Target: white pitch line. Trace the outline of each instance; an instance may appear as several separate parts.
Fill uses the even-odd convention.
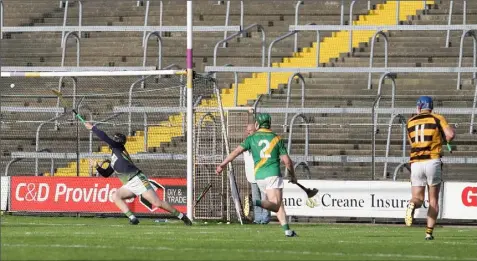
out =
[[[441,241],[438,239],[437,239],[433,242],[436,244],[441,244],[460,245],[476,245],[477,247],[477,243],[475,242],[459,242],[445,241]],[[341,240],[337,242],[339,243],[358,244],[370,244],[368,243],[376,244],[380,243],[387,244],[389,243],[385,241],[375,241],[377,240],[372,241],[368,240],[364,241],[345,241]],[[394,240],[391,242],[399,244],[412,244],[412,245],[416,244],[416,242],[410,241],[398,241]]]
[[[348,256],[371,257],[418,259],[448,260],[477,260],[477,258],[467,258],[445,257],[440,256],[418,255],[395,254],[377,253],[353,253],[331,252],[300,251],[276,250],[250,249],[240,249],[234,248],[228,249],[206,248],[184,248],[162,247],[161,246],[155,247],[138,247],[134,246],[126,247],[116,247],[100,245],[71,245],[53,244],[49,245],[45,244],[41,245],[37,244],[33,245],[29,244],[11,244],[5,243],[1,246],[6,247],[35,248],[70,248],[105,249],[118,249],[116,248],[135,250],[160,251],[180,251],[203,252],[207,252],[209,253],[214,251],[227,252],[232,252],[230,251],[245,253],[243,252],[252,253],[263,253],[286,254],[298,255],[329,256]]]

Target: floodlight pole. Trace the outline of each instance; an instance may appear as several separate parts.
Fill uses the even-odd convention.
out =
[[[192,49],[193,45],[192,38],[193,37],[192,30],[193,22],[192,1],[188,0],[187,3],[187,52],[186,56],[187,70],[187,114],[186,112],[187,118],[187,215],[192,221],[193,215],[193,209],[192,205],[193,199],[193,53]]]

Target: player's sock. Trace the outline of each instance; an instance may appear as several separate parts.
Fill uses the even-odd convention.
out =
[[[286,225],[282,225],[282,229],[285,231],[285,235],[289,236],[293,233],[292,229],[291,231],[288,224],[284,224]]]
[[[255,200],[255,206],[261,206],[261,200]]]
[[[406,211],[405,222],[406,226],[411,226],[413,224],[414,218],[415,204],[411,202],[411,203],[408,204]]]
[[[283,226],[282,224],[282,229],[285,231],[290,230],[289,225],[288,224],[284,224]]]
[[[426,227],[426,233],[425,231],[426,235],[431,235],[431,237],[433,233],[433,229],[434,228]]]
[[[128,211],[124,213],[130,220],[136,219],[136,218],[132,212],[130,211]]]
[[[177,217],[179,218],[177,219],[182,219],[184,216],[185,215],[177,210],[174,210],[172,214]]]
[[[432,234],[433,234],[433,228],[427,227],[426,226],[426,230],[425,235],[426,233],[425,239],[428,240],[433,240],[434,238]]]

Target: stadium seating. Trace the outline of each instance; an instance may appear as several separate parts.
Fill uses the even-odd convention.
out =
[[[371,118],[367,115],[312,115],[310,149],[311,155],[371,155]],[[451,47],[445,48],[445,31],[430,32],[397,31],[389,33],[389,66],[405,66],[420,67],[457,65],[458,47],[461,32],[451,32]],[[314,73],[306,75],[305,106],[331,108],[371,107],[376,96],[379,76],[373,74],[373,89],[367,90],[367,74]],[[470,75],[463,74],[462,90],[455,90],[456,74],[441,75],[421,73],[417,74],[400,74],[396,80],[396,107],[412,107],[418,95],[427,94],[435,97],[437,106],[471,107],[474,87]],[[142,33],[83,32],[80,66],[142,66]],[[61,61],[60,33],[8,34],[2,42],[2,66],[59,66]],[[348,53],[347,32],[322,33],[320,66],[346,66],[367,67],[369,63],[369,40],[373,32],[354,33],[353,54]],[[245,2],[245,25],[256,23],[264,25],[267,36],[267,43],[288,31],[288,26],[294,23],[294,4],[273,0],[274,8],[259,8],[264,2]],[[83,25],[141,25],[144,21],[144,6],[136,6],[129,1],[114,1],[115,8],[104,7],[92,2],[85,2],[83,12]],[[5,26],[26,24],[36,25],[62,25],[63,9],[57,7],[58,2],[41,0],[33,8],[31,3],[17,4],[5,3]],[[185,153],[185,148],[181,126],[182,119],[180,115],[162,116],[150,119],[153,123],[160,126],[149,127],[148,146],[151,150],[166,152]],[[300,52],[292,53],[293,37],[288,38],[273,48],[273,67],[315,67],[316,46],[314,33],[299,33]],[[217,65],[232,64],[236,66],[260,66],[260,32],[251,32],[247,36],[229,42],[227,49],[219,49]],[[422,10],[422,1],[402,1],[400,20],[405,24],[446,24],[448,1],[427,1],[429,10]],[[310,163],[312,172],[319,178],[350,179],[369,179],[371,164],[353,163],[341,164],[322,162]],[[300,10],[300,25],[312,22],[319,24],[340,24],[339,1],[306,2]],[[356,1],[354,25],[377,24],[395,24],[395,1],[377,5],[368,13],[365,2]],[[194,64],[197,71],[203,71],[204,66],[211,65],[214,45],[224,37],[220,31],[194,34]],[[238,105],[250,105],[261,94],[266,93],[266,74],[240,74]],[[164,33],[163,66],[176,63],[184,68],[185,33]],[[196,25],[224,25],[225,5],[217,5],[217,0],[197,3]],[[283,107],[286,99],[286,85],[290,74],[272,74],[272,95],[263,97],[260,107]],[[41,146],[52,148],[56,151],[69,151],[77,142],[67,134],[75,130],[73,125],[60,132],[46,133]],[[20,145],[25,151],[34,151],[35,126],[25,127],[20,144],[2,139],[2,167],[9,159],[8,152],[16,151]],[[459,124],[454,156],[475,156],[476,146],[474,136],[468,133],[468,125]],[[153,175],[185,175],[185,162],[161,162],[161,171],[157,167],[157,162],[139,162],[141,168]],[[185,7],[165,0],[163,25],[184,25]],[[232,107],[234,88],[232,74],[218,74],[224,105]],[[472,173],[473,165],[452,165],[444,170],[457,179],[476,180]],[[142,127],[136,127],[134,135],[128,139],[130,152],[144,151]],[[304,127],[298,127],[294,132],[293,154],[304,154]],[[399,157],[402,153],[400,127],[394,127],[390,155]],[[40,79],[39,88],[27,90],[29,94],[45,95],[58,82]],[[57,161],[58,170],[54,175],[70,175],[76,172],[76,163]],[[377,155],[384,156],[388,128],[381,127],[377,137]],[[109,100],[103,104],[87,103],[95,112],[119,105],[124,105],[124,101]],[[380,41],[376,44],[374,66],[384,66],[384,43]],[[70,0],[68,25],[77,25],[78,4]],[[107,84],[83,84],[82,93],[104,92]],[[300,107],[300,85],[293,82],[291,105]],[[470,39],[465,39],[464,66],[471,65],[472,45]],[[159,25],[158,5],[152,2],[148,24]],[[28,106],[56,106],[56,99],[30,100]],[[66,65],[75,65],[75,45],[70,41],[67,51]],[[281,127],[284,120],[283,115],[273,114],[274,129],[287,138]],[[148,65],[156,65],[157,48],[152,43],[147,53]],[[450,123],[468,123],[470,115],[448,115]],[[477,5],[469,1],[467,23],[474,23]],[[113,83],[117,92],[128,92],[131,81]],[[390,88],[387,80],[381,107],[389,107]],[[238,7],[232,3],[232,14],[230,24],[239,24]],[[81,149],[86,152],[88,132],[81,130]],[[32,169],[18,166],[12,169],[12,173],[31,173]],[[81,175],[89,175],[86,160],[80,162]],[[237,141],[243,134],[242,128],[237,128],[230,133]],[[106,152],[107,148],[95,141],[94,151]],[[25,100],[8,100],[7,104],[24,106]],[[8,140],[13,140],[16,134],[14,129],[5,131]],[[42,172],[49,170],[49,162],[41,160],[40,167]],[[134,100],[144,105],[155,103],[143,97]],[[11,119],[32,119],[28,116],[12,114]],[[389,118],[383,115],[379,120],[379,124],[387,124]],[[157,95],[154,102],[166,104],[166,100]],[[38,115],[38,120],[50,119],[52,115]],[[118,127],[103,126],[106,130],[117,131]],[[455,15],[455,23],[460,23],[462,15]],[[62,143],[54,142],[57,136],[62,137]],[[202,104],[212,104],[211,100],[203,100]],[[12,94],[14,90],[7,89],[5,94]],[[119,131],[126,131],[125,126],[120,126]],[[122,116],[117,122],[128,120]],[[382,163],[377,172],[382,173]]]

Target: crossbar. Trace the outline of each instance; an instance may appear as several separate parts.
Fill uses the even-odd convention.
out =
[[[1,69],[2,72],[56,72],[91,71],[154,71],[158,69],[154,66],[150,66],[146,67],[141,66],[121,67],[115,67],[93,66],[82,66],[78,67],[74,66],[57,66],[59,67],[51,66],[39,66],[35,67],[27,66],[2,66]]]
[[[87,77],[110,76],[136,76],[159,75],[184,75],[186,74],[185,70],[157,70],[153,71],[79,71],[71,72],[73,71],[53,72],[1,72],[1,77]]]

